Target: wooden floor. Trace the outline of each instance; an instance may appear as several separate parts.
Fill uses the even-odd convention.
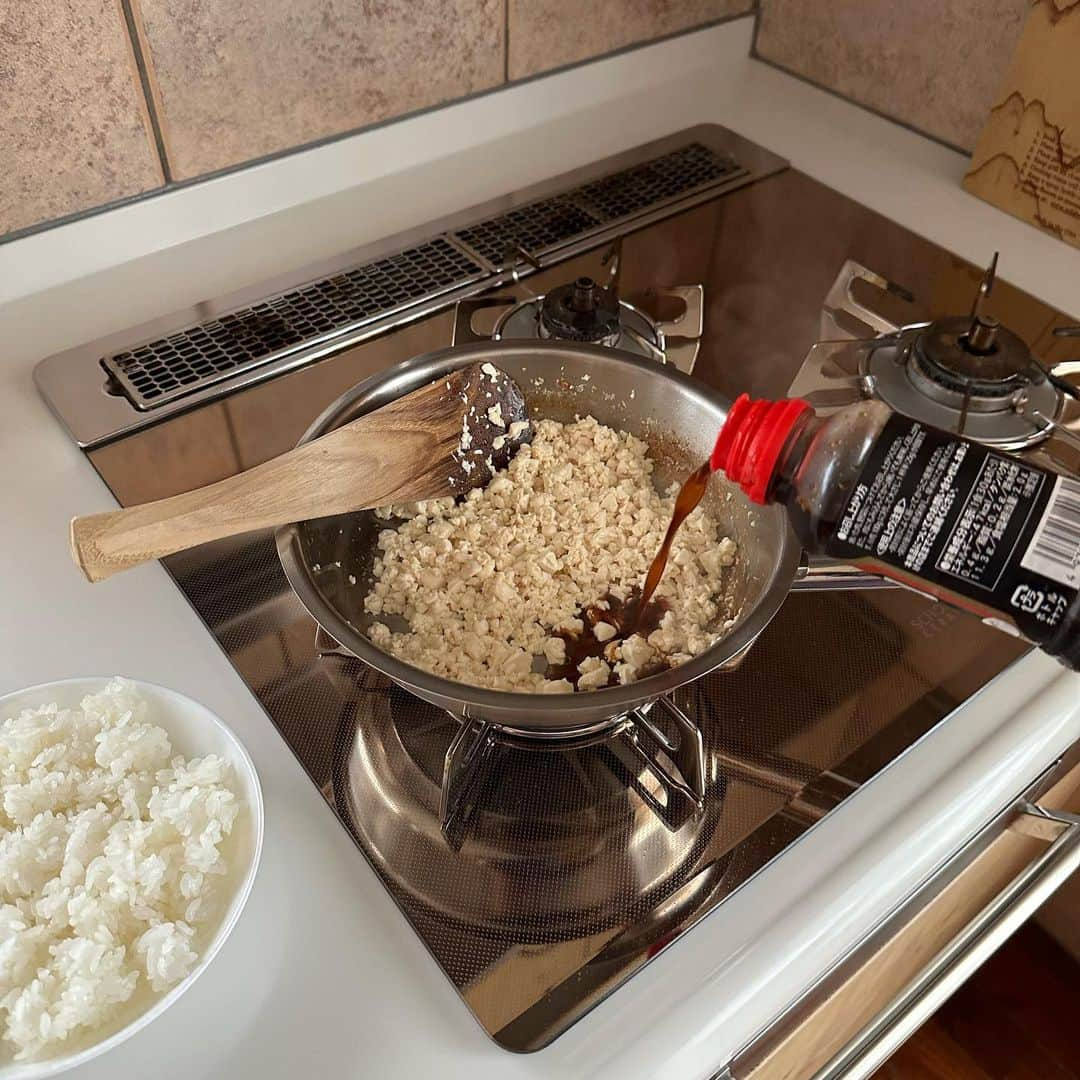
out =
[[[1034,923],[1028,923],[874,1076],[873,1080],[1080,1080],[1080,966]]]

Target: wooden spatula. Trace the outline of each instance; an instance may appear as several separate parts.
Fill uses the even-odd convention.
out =
[[[125,569],[197,545],[254,530],[395,503],[455,495],[487,482],[529,435],[524,397],[515,382],[488,362],[464,368],[250,470],[199,489],[139,506],[72,519],[70,533],[73,559],[90,581],[99,581]]]

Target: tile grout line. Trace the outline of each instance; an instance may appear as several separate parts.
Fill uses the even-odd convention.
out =
[[[65,225],[89,219],[110,211],[152,199],[335,143],[398,123],[437,112],[442,109],[464,104],[509,89],[530,84],[550,77],[723,25],[749,17],[753,9],[744,11],[658,37],[630,43],[605,53],[593,55],[556,68],[541,71],[447,100],[314,139],[191,177],[175,179],[167,166],[163,136],[158,128],[156,112],[150,104],[152,98],[144,87],[156,138],[163,139],[158,150],[167,179],[164,185],[20,227],[0,235],[0,246]],[[118,0],[127,15],[128,0]],[[136,53],[142,78],[141,51]]]
[[[503,6],[504,20],[504,32],[503,36],[504,54],[504,76],[503,80],[504,84],[510,83],[510,66],[509,59],[510,37],[510,0],[504,0]]]
[[[169,162],[155,99],[151,85],[150,76],[132,5],[132,0],[119,0],[139,76],[143,96],[150,120],[156,151],[160,161],[166,188],[173,184],[174,180]]]

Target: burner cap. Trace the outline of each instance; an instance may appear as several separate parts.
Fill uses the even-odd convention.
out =
[[[543,299],[540,315],[540,336],[545,338],[611,345],[616,343],[621,333],[619,304],[614,292],[602,287],[589,277],[581,277],[572,283],[552,290]]]
[[[917,369],[932,385],[928,387],[920,381],[919,386],[935,398],[934,387],[939,387],[951,394],[966,395],[1005,407],[1015,393],[1037,380],[1028,347],[1017,335],[990,318],[981,316],[974,321],[965,315],[935,321],[919,334],[912,347],[912,360]]]

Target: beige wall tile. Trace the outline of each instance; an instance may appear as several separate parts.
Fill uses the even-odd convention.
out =
[[[509,0],[509,74],[511,79],[521,78],[695,27],[727,16],[746,13],[754,7],[753,0],[596,0],[592,3],[583,3],[579,0]]]
[[[163,181],[144,108],[126,30],[116,0],[3,0],[0,4],[0,166],[0,234],[154,188]]]
[[[956,146],[971,150],[987,117],[997,88],[1019,38],[1028,0],[806,0],[762,0],[757,45],[758,54],[831,89]]]
[[[152,69],[162,128],[174,176],[188,178],[489,88],[503,80],[504,0],[236,0],[208,4],[205,0],[134,0]]]

